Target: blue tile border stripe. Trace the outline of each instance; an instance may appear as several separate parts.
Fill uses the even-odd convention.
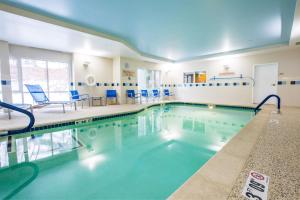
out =
[[[288,80],[290,81],[286,80],[279,80],[277,83],[277,85],[281,86],[282,85],[289,85],[293,86],[296,85],[300,85],[300,80]]]
[[[166,88],[187,87],[226,87],[247,86],[251,86],[253,85],[249,82],[208,82],[204,83],[185,83],[181,84],[169,83],[163,83],[159,86],[162,88]],[[104,83],[97,82],[95,86],[98,87],[114,87],[118,86],[129,87],[137,87],[139,83],[133,82],[123,82],[122,84],[115,82],[111,83],[103,82]],[[292,80],[288,81],[284,80],[279,80],[278,82],[277,80],[277,85],[300,85],[300,80]],[[73,85],[82,86],[87,85],[83,82],[70,82],[70,86],[75,86]],[[10,81],[6,80],[1,80],[1,84],[3,85],[7,85],[11,84]]]
[[[292,80],[294,81],[290,81],[290,85],[300,85],[300,80]]]
[[[251,83],[249,82],[230,82],[232,83],[226,82],[207,82],[205,83],[192,83],[174,84],[161,84],[162,89],[163,88],[180,87],[218,87],[223,86],[221,87],[236,86],[251,86]]]
[[[1,80],[1,85],[11,85],[11,81],[9,80]]]
[[[288,83],[285,81],[278,81],[277,84],[280,85],[286,85]]]

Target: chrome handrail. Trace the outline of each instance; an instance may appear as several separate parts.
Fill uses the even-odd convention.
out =
[[[6,133],[8,134],[0,135],[3,136],[14,135],[30,131],[33,126],[35,122],[35,118],[33,114],[30,112],[26,110],[4,102],[0,101],[0,107],[2,107],[16,111],[24,114],[28,116],[30,120],[28,125],[24,128],[16,130],[10,130]]]
[[[281,104],[281,100],[279,96],[274,94],[272,94],[268,96],[254,109],[255,115],[257,112],[264,103],[265,105],[266,101],[268,101],[271,97],[275,97],[277,100],[277,109],[279,114],[280,112]]]

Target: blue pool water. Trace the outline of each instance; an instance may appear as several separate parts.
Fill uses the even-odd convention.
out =
[[[244,126],[253,118],[253,110],[221,108],[208,109],[207,106],[181,105],[171,105],[156,106],[136,114],[113,118],[79,125],[33,132],[22,136],[15,136],[10,139],[0,137],[0,199],[37,199],[41,200],[62,199],[166,199],[217,152]]]

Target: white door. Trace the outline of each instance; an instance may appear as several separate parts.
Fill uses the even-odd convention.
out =
[[[261,64],[259,65],[255,65],[254,68],[254,76],[255,82],[253,94],[253,99],[254,103],[259,103],[264,100],[267,96],[273,94],[277,94],[277,90],[278,70],[278,65],[276,64]],[[268,104],[275,104],[276,101],[273,98],[266,103]]]

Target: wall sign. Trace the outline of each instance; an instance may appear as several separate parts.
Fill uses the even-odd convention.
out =
[[[135,74],[135,71],[126,70],[122,70],[122,75],[123,77],[127,77],[129,81],[130,79],[131,81],[131,78],[135,76],[136,72]]]
[[[207,78],[206,77],[206,71],[197,71],[199,72],[195,72],[195,83],[205,83]]]
[[[230,70],[230,67],[228,65],[224,65],[223,68],[224,68],[223,71],[222,70],[219,74],[219,76],[221,76],[235,75],[235,72]]]
[[[245,185],[243,189],[242,194],[244,196],[249,200],[267,200],[268,187],[269,183],[269,177],[265,175],[254,171],[250,171],[250,172]]]

